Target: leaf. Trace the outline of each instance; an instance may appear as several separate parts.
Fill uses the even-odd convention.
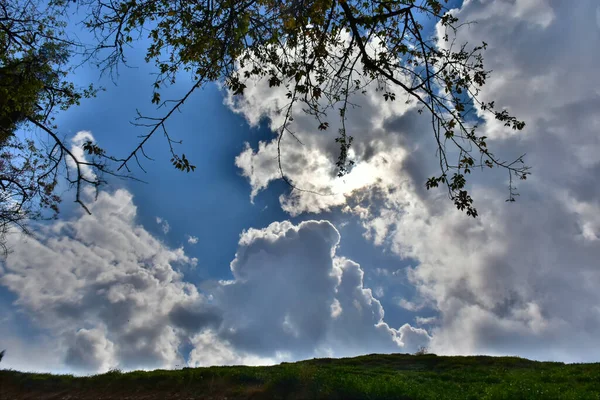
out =
[[[280,86],[281,84],[281,80],[276,76],[271,76],[271,77],[269,80],[269,87]]]
[[[329,125],[329,123],[327,122],[322,122],[318,127],[318,129],[322,131],[328,129]],[[338,139],[340,138],[336,138],[336,142]]]

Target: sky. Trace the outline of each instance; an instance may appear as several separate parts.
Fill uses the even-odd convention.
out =
[[[248,86],[245,98],[237,98],[211,84],[191,98],[167,125],[172,136],[184,141],[180,148],[198,169],[187,175],[171,167],[164,137],[154,137],[146,150],[152,158],[135,175],[148,183],[114,179],[101,189],[96,200],[88,193],[91,216],[72,203],[66,190],[60,219],[37,226],[33,237],[10,236],[11,254],[0,264],[0,349],[7,349],[2,368],[60,373],[91,374],[116,368],[124,370],[236,364],[261,365],[318,357],[341,357],[373,353],[413,353],[423,345],[436,354],[514,355],[540,360],[589,362],[600,361],[600,191],[600,79],[596,73],[600,56],[600,6],[596,0],[467,0],[453,3],[455,15],[464,21],[478,21],[458,31],[459,42],[487,42],[486,67],[493,71],[480,97],[505,107],[528,125],[518,133],[481,114],[480,131],[488,137],[488,146],[507,159],[525,153],[533,175],[520,184],[517,202],[507,204],[507,175],[497,170],[473,173],[471,190],[480,215],[476,220],[456,210],[441,190],[425,191],[424,181],[436,171],[435,145],[427,117],[419,115],[413,105],[389,103],[369,89],[348,116],[356,165],[345,178],[336,178],[331,165],[337,157],[333,133],[322,133],[311,119],[297,114],[292,125],[304,146],[285,140],[283,155],[286,172],[300,187],[332,192],[328,197],[292,190],[278,178],[273,127],[281,123],[275,111],[285,95],[261,82]],[[139,48],[129,51],[130,68],[121,68],[117,86],[104,77],[105,92],[58,116],[60,131],[74,146],[91,137],[111,154],[125,155],[143,131],[130,125],[137,108],[153,112],[149,105],[152,77]],[[79,69],[75,80],[97,80],[97,70]],[[173,94],[187,90],[181,80]]]

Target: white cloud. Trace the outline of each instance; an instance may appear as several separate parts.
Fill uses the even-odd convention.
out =
[[[600,355],[594,343],[600,332],[599,261],[600,213],[600,116],[600,83],[596,70],[600,62],[600,34],[597,23],[598,1],[584,0],[573,3],[543,0],[518,0],[511,2],[469,0],[457,14],[462,21],[478,21],[459,30],[458,42],[487,43],[486,68],[494,70],[480,96],[485,101],[494,101],[528,123],[524,131],[518,134],[484,115],[485,123],[480,128],[488,138],[488,145],[507,158],[527,152],[526,162],[534,167],[532,178],[520,185],[521,196],[515,204],[505,204],[505,175],[492,172],[472,177],[474,197],[481,216],[475,221],[456,211],[441,191],[425,192],[424,181],[436,167],[430,126],[409,105],[382,112],[387,103],[371,95],[357,100],[363,108],[352,110],[357,166],[344,183],[332,175],[332,138],[317,131],[308,118],[295,118],[294,129],[305,143],[304,147],[285,142],[284,166],[298,186],[313,189],[335,188],[331,197],[299,192],[281,199],[283,208],[294,215],[339,207],[363,219],[367,235],[376,245],[389,246],[397,255],[414,259],[417,265],[406,274],[419,292],[410,302],[436,308],[439,314],[433,336],[432,349],[440,353],[474,353],[517,354],[530,357],[571,361],[596,360]],[[274,162],[274,143],[262,144],[256,150],[248,149],[236,160],[256,193],[278,176]],[[258,84],[251,99],[236,108],[252,121],[260,115],[271,116],[277,99],[262,95],[267,89]],[[361,307],[340,301],[342,312]]]
[[[485,135],[496,139],[492,144],[503,151],[530,152],[528,162],[535,168],[531,181],[521,186],[522,195],[515,204],[504,204],[501,182],[477,180],[473,190],[482,216],[476,221],[467,219],[445,202],[424,198],[412,208],[395,206],[403,199],[386,198],[385,205],[389,210],[400,210],[390,221],[387,234],[392,237],[393,248],[398,254],[418,260],[419,264],[408,272],[424,301],[435,305],[440,313],[439,323],[433,333],[432,350],[439,353],[462,353],[517,354],[534,358],[573,361],[597,360],[600,355],[593,343],[600,332],[600,313],[596,306],[600,300],[596,289],[600,283],[598,236],[600,211],[598,181],[600,142],[597,137],[600,123],[595,111],[600,104],[597,78],[593,72],[600,61],[600,57],[588,49],[600,46],[600,35],[589,13],[597,6],[590,1],[581,1],[576,8],[566,3],[542,1],[509,3],[469,1],[458,15],[463,20],[478,20],[478,24],[460,31],[459,42],[477,43],[483,40],[490,44],[486,55],[487,65],[494,73],[482,93],[483,99],[505,105],[528,123],[524,132],[517,137],[492,120],[486,120]],[[382,230],[373,220],[366,219],[369,229]],[[539,14],[529,12],[535,2]],[[590,38],[584,44],[580,37]],[[560,18],[544,17],[559,14]]]
[[[217,289],[214,301],[221,306],[224,313],[219,335],[238,349],[272,359],[281,353],[290,354],[292,360],[323,355],[346,356],[374,352],[388,352],[409,351],[414,342],[402,333],[421,335],[423,342],[430,339],[423,329],[409,332],[393,329],[383,321],[384,313],[381,304],[363,284],[363,272],[359,265],[350,260],[336,256],[335,252],[340,238],[338,231],[327,221],[306,221],[296,226],[287,221],[274,223],[262,230],[250,229],[241,235],[239,248],[235,260],[230,264],[234,279]]]
[[[14,251],[7,260],[0,282],[17,295],[16,306],[35,322],[36,327],[56,338],[57,353],[65,367],[80,372],[104,371],[116,367],[125,369],[171,367],[182,364],[187,360],[189,365],[265,364],[324,355],[345,356],[376,352],[414,351],[416,345],[431,340],[426,331],[405,326],[395,330],[383,321],[384,312],[380,303],[363,284],[363,271],[357,263],[334,255],[341,236],[328,221],[308,221],[296,226],[288,222],[274,223],[262,230],[250,229],[241,235],[237,254],[231,265],[233,280],[223,283],[205,282],[206,297],[199,293],[194,285],[184,282],[174,266],[194,262],[179,249],[170,250],[135,222],[135,208],[130,194],[122,189],[112,194],[100,192],[97,202],[90,205],[92,215],[83,214],[69,221],[59,221],[41,228],[38,239],[20,238],[11,243]],[[13,358],[8,364],[33,369],[25,360]],[[193,347],[191,354],[179,354],[185,343]]]
[[[47,349],[48,361],[40,363],[34,353],[40,346],[27,348],[14,332],[8,332],[9,355],[3,365],[28,370],[72,371],[80,373],[101,372],[111,368],[132,369],[173,368],[178,365],[266,364],[321,355],[339,356],[378,351],[411,351],[414,343],[431,340],[426,331],[404,327],[395,329],[385,324],[383,308],[363,283],[363,272],[359,265],[335,254],[340,237],[338,232],[328,221],[307,221],[295,226],[287,221],[274,223],[263,229],[250,229],[242,233],[235,259],[231,263],[232,280],[225,282],[203,282],[204,295],[193,285],[184,281],[179,267],[196,264],[196,260],[186,255],[183,248],[171,249],[136,222],[137,209],[129,192],[121,189],[111,193],[100,190],[96,201],[89,203],[91,215],[81,211],[68,220],[58,220],[39,226],[35,237],[12,236],[9,245],[13,251],[3,264],[0,274],[0,283],[16,296],[15,311],[27,316]],[[188,355],[181,352],[190,345],[192,349]],[[164,224],[164,220],[157,217],[157,223]],[[10,313],[3,319],[15,317]]]
[[[193,346],[188,363],[191,367],[199,367],[219,365],[249,365],[253,366],[262,365],[272,365],[288,358],[284,355],[277,355],[273,358],[265,358],[237,350],[228,342],[219,338],[215,332],[211,330],[207,330],[193,336],[190,341]]]
[[[424,304],[420,304],[413,302],[407,300],[403,298],[402,298],[398,300],[398,304],[400,307],[410,311],[417,311],[421,310],[425,306]]]
[[[424,325],[428,325],[433,324],[437,322],[437,318],[435,317],[419,317],[419,316],[415,318],[416,323],[420,326]]]
[[[478,19],[480,23],[461,31],[459,41],[477,42],[483,40],[490,44],[486,55],[487,65],[493,72],[490,84],[483,89],[483,98],[507,106],[528,124],[520,139],[508,135],[492,119],[485,126],[487,136],[500,138],[493,144],[515,151],[530,150],[529,163],[535,167],[532,182],[522,186],[523,194],[516,204],[505,205],[497,190],[481,186],[476,188],[483,212],[480,221],[461,221],[449,207],[425,220],[412,216],[401,217],[394,234],[397,251],[407,253],[422,261],[410,274],[424,296],[434,301],[441,312],[442,322],[434,336],[433,347],[442,351],[463,353],[480,352],[514,354],[571,361],[596,360],[600,355],[593,344],[600,331],[600,313],[595,306],[600,300],[596,289],[600,281],[600,272],[596,267],[600,254],[597,243],[600,209],[597,172],[600,164],[598,132],[600,121],[595,111],[600,104],[599,81],[593,72],[600,61],[600,56],[588,49],[600,47],[600,35],[591,15],[597,4],[593,1],[581,1],[575,7],[567,3],[544,1],[516,1],[512,14],[499,7],[498,2],[469,1],[457,15],[464,20]]]
[[[176,352],[182,340],[181,331],[185,328],[172,322],[173,313],[180,307],[198,307],[204,300],[193,285],[182,281],[182,274],[176,271],[175,266],[193,264],[195,260],[185,255],[182,249],[169,249],[135,222],[136,208],[129,193],[122,189],[112,193],[100,192],[97,201],[90,204],[91,215],[83,214],[69,221],[59,221],[38,228],[37,238],[15,237],[10,244],[13,252],[6,260],[0,283],[17,295],[15,306],[27,313],[39,328],[52,332],[66,352],[65,360],[67,366],[80,370],[105,370],[114,364],[124,368],[141,368],[166,367],[181,363],[181,356]]]
[[[71,140],[71,152],[75,158],[79,161],[86,161],[85,153],[82,146],[85,142],[89,141],[94,142],[94,138],[90,131],[79,131]],[[80,169],[83,177],[91,181],[95,180],[96,176],[92,169],[87,165],[80,165]],[[75,162],[71,158],[67,158],[67,162],[68,166],[72,169],[76,168]]]
[[[188,244],[197,244],[199,239],[197,239],[199,238],[194,236],[188,235],[186,235]]]
[[[316,120],[303,112],[299,106],[294,109],[293,118],[288,127],[296,137],[288,134],[283,136],[281,143],[282,172],[297,186],[305,191],[294,191],[289,195],[279,198],[283,209],[293,215],[305,212],[316,213],[346,204],[346,196],[354,190],[377,183],[382,179],[386,182],[394,178],[398,166],[406,155],[405,149],[399,146],[400,138],[388,135],[384,128],[385,121],[391,116],[403,114],[415,108],[414,102],[407,105],[402,96],[396,102],[383,102],[380,93],[376,91],[376,83],[371,83],[366,89],[368,94],[354,97],[346,117],[347,134],[354,137],[349,156],[356,163],[351,172],[341,178],[337,177],[335,162],[339,155],[340,147],[335,141],[342,122],[336,117],[328,119],[329,129],[320,131]],[[276,88],[269,87],[268,79],[257,79],[248,85],[244,97],[235,97],[228,93],[225,102],[232,110],[245,116],[249,124],[255,126],[266,116],[275,135],[272,141],[259,143],[256,149],[247,146],[236,159],[236,164],[250,183],[252,199],[271,182],[282,177],[278,165],[278,142],[276,136],[284,120],[281,110],[287,105],[286,91],[283,86]],[[356,79],[365,79],[357,75]]]
[[[69,369],[81,372],[105,371],[113,366],[126,369],[141,368],[170,367],[183,360],[177,350],[191,327],[184,310],[202,306],[204,299],[193,285],[183,282],[178,266],[193,265],[198,261],[185,255],[182,248],[171,250],[136,222],[137,210],[130,193],[124,190],[117,190],[112,193],[100,191],[95,202],[88,198],[91,216],[79,209],[78,214],[68,220],[60,220],[37,226],[35,237],[14,235],[10,237],[9,245],[12,252],[3,263],[0,273],[0,283],[16,295],[15,311],[29,317],[33,331],[39,332],[35,340],[46,344],[54,358],[53,365],[39,363],[33,347],[28,349],[13,339],[14,357],[7,358],[5,365],[34,370],[45,368],[54,371]],[[208,327],[215,320],[202,315],[195,319],[195,329],[200,329],[205,322]],[[78,146],[82,140],[94,140],[89,132],[80,132],[75,137],[73,145]],[[87,187],[82,195],[91,197],[91,191]]]
[[[76,332],[67,351],[66,358],[66,363],[80,370],[92,372],[101,371],[106,371],[117,364],[114,348],[114,344],[106,338],[106,332],[97,328],[88,330],[82,328]]]
[[[170,233],[169,232],[171,228],[167,220],[164,219],[160,217],[156,217],[156,223],[161,226],[161,228],[164,234]]]

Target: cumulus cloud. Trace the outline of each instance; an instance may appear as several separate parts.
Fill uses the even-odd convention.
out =
[[[197,244],[199,239],[197,237],[190,235],[186,235],[188,244]]]
[[[231,267],[234,279],[221,286],[215,294],[215,301],[223,307],[224,318],[220,334],[238,349],[276,359],[278,354],[287,353],[294,359],[323,355],[347,356],[371,352],[397,352],[412,351],[413,340],[405,344],[402,330],[395,329],[385,324],[383,307],[368,288],[364,287],[362,270],[356,262],[334,255],[340,239],[339,233],[328,221],[306,221],[296,226],[288,222],[274,223],[262,230],[251,229],[243,233],[240,239],[240,246]],[[415,333],[425,341],[429,339],[427,332],[416,329]]]
[[[600,314],[596,306],[600,300],[596,289],[600,281],[598,241],[600,204],[597,188],[600,144],[598,137],[600,122],[595,111],[600,102],[597,79],[592,72],[600,61],[600,57],[588,49],[600,46],[600,31],[592,19],[595,1],[581,1],[576,8],[560,2],[519,0],[513,3],[469,1],[456,14],[462,20],[478,20],[478,24],[459,32],[458,41],[474,43],[483,40],[490,44],[486,60],[494,75],[481,94],[486,101],[494,99],[527,121],[528,126],[519,138],[486,117],[485,134],[496,139],[493,143],[503,148],[530,152],[529,161],[534,167],[534,175],[516,204],[505,205],[498,189],[482,182],[474,188],[484,214],[478,221],[464,221],[452,208],[439,206],[437,214],[425,213],[400,216],[393,231],[396,252],[417,258],[421,263],[408,274],[425,298],[437,306],[443,319],[434,334],[433,347],[441,351],[463,353],[483,352],[577,361],[598,359],[593,343],[600,331]],[[580,37],[590,38],[584,44]]]
[[[106,338],[106,333],[99,329],[82,329],[76,332],[68,348],[66,356],[66,363],[80,370],[93,372],[100,371],[105,371],[117,364],[115,359],[114,344]]]
[[[203,292],[184,279],[179,267],[196,264],[197,260],[186,255],[183,248],[169,248],[137,222],[137,210],[130,192],[121,189],[113,192],[99,191],[96,201],[89,203],[90,215],[81,211],[69,219],[38,225],[35,237],[12,236],[9,245],[13,251],[3,263],[0,272],[0,284],[15,295],[14,310],[28,317],[48,351],[49,364],[39,364],[31,351],[39,351],[38,347],[26,348],[12,331],[4,337],[16,351],[6,361],[5,366],[33,370],[65,370],[83,373],[103,372],[111,368],[132,369],[171,368],[177,365],[266,364],[322,355],[339,356],[378,351],[414,351],[415,343],[431,340],[426,331],[405,326],[396,329],[385,323],[383,307],[364,284],[362,268],[351,260],[335,255],[340,238],[339,232],[328,221],[307,221],[295,226],[287,221],[274,223],[263,229],[249,229],[241,234],[237,253],[231,264],[232,280],[203,283]]]
[[[430,341],[427,331],[405,325],[396,330],[384,322],[384,309],[363,282],[363,272],[358,264],[335,254],[340,238],[338,231],[327,221],[308,221],[295,226],[289,222],[274,223],[262,230],[250,229],[241,235],[237,254],[231,265],[233,280],[206,283],[205,294],[200,294],[194,285],[184,282],[175,265],[195,263],[180,249],[169,249],[135,222],[135,210],[130,193],[120,189],[112,194],[101,192],[91,207],[92,215],[83,215],[69,221],[60,221],[42,228],[38,239],[21,238],[11,243],[14,252],[7,258],[0,282],[17,295],[16,306],[56,338],[65,366],[80,372],[104,371],[117,367],[124,369],[170,367],[186,363],[193,366],[223,364],[268,364],[317,356],[346,356],[374,352],[413,352],[418,344]],[[193,348],[189,354],[180,353],[185,346]]]
[[[190,354],[188,365],[192,367],[201,367],[219,365],[250,365],[254,366],[261,365],[272,365],[278,362],[289,359],[288,354],[277,354],[275,358],[271,358],[261,357],[235,348],[228,342],[220,338],[214,330],[206,330],[191,337],[191,342],[193,349]]]
[[[517,354],[530,357],[571,361],[594,360],[600,356],[593,341],[600,334],[599,287],[600,188],[600,121],[597,111],[600,104],[600,84],[596,71],[600,58],[592,49],[600,47],[600,31],[597,21],[598,2],[589,0],[578,2],[576,7],[566,2],[543,0],[519,0],[508,2],[469,0],[455,14],[463,21],[478,21],[458,31],[458,43],[489,43],[485,66],[493,72],[480,97],[505,107],[527,123],[525,130],[517,134],[480,111],[481,130],[496,153],[516,156],[527,152],[526,162],[534,167],[532,178],[520,186],[521,196],[515,204],[505,204],[507,180],[493,171],[473,176],[472,189],[481,217],[474,221],[454,209],[441,192],[426,192],[422,182],[436,170],[433,139],[427,122],[409,105],[390,110],[384,100],[371,95],[358,100],[363,108],[354,111],[357,127],[356,167],[343,183],[332,176],[330,137],[324,136],[305,118],[296,118],[294,128],[306,146],[292,146],[284,158],[286,170],[297,182],[332,188],[332,196],[319,197],[300,192],[281,198],[283,208],[292,214],[325,210],[338,207],[363,219],[365,235],[377,245],[388,246],[401,257],[415,260],[415,266],[404,272],[419,294],[413,299],[404,299],[404,306],[419,304],[437,310],[438,317],[418,320],[421,325],[435,325],[431,347],[438,353],[472,353]],[[256,193],[277,177],[273,143],[261,143],[256,150],[248,147],[236,160]],[[261,94],[268,90],[258,84],[250,101],[233,106],[253,123],[260,115],[276,119],[271,111],[278,100]],[[349,308],[340,298],[338,310]]]
[[[68,366],[83,370],[105,370],[115,365],[125,368],[146,368],[171,366],[181,362],[181,355],[176,352],[182,340],[180,333],[185,327],[171,322],[182,307],[198,307],[204,300],[193,285],[182,281],[182,275],[175,266],[195,264],[195,260],[185,255],[182,249],[169,249],[135,221],[136,210],[131,194],[122,189],[112,193],[100,192],[97,201],[89,205],[92,215],[83,214],[69,221],[60,221],[40,227],[35,238],[15,237],[11,243],[13,253],[6,259],[0,283],[17,295],[15,306],[28,313],[40,328],[50,330],[59,340],[58,345],[65,349],[65,361]]]
[[[392,247],[399,255],[420,261],[408,274],[424,301],[438,309],[440,316],[432,341],[433,350],[442,353],[472,353],[517,354],[529,357],[570,361],[595,360],[600,356],[593,343],[600,331],[600,314],[596,306],[600,300],[596,289],[600,283],[598,242],[600,203],[597,188],[600,144],[598,140],[599,120],[595,111],[600,101],[597,79],[593,73],[600,57],[587,49],[600,46],[600,33],[591,15],[596,6],[593,1],[583,1],[574,8],[565,3],[545,1],[487,2],[467,1],[456,13],[463,20],[477,20],[478,24],[459,31],[458,41],[473,43],[483,40],[489,43],[486,60],[494,74],[482,93],[482,99],[504,105],[528,123],[524,133],[516,136],[482,113],[485,133],[497,148],[518,153],[529,151],[528,162],[534,166],[534,173],[528,185],[521,185],[522,195],[514,205],[504,203],[499,180],[493,178],[486,182],[476,179],[473,192],[480,205],[481,217],[477,221],[468,220],[439,199],[420,197],[413,208],[399,206],[408,195],[388,196],[384,201],[384,210],[398,210],[395,218],[388,218],[387,235],[392,238]],[[377,219],[365,219],[368,229],[383,231]],[[590,38],[584,44],[580,37]]]

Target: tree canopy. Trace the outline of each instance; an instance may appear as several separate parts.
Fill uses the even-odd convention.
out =
[[[508,174],[510,181],[508,201],[514,201],[513,178],[525,179],[529,173],[521,155],[508,163],[488,149],[486,138],[478,133],[474,107],[479,108],[515,130],[522,130],[524,123],[493,103],[480,101],[478,96],[490,73],[484,66],[485,41],[475,46],[456,42],[455,34],[467,21],[458,21],[449,11],[445,0],[74,0],[72,5],[63,0],[45,2],[0,0],[0,71],[0,100],[2,140],[8,138],[20,122],[33,124],[46,133],[54,143],[45,157],[53,162],[46,167],[56,173],[59,163],[69,158],[76,167],[75,176],[67,176],[68,181],[76,187],[76,200],[85,207],[80,197],[82,184],[100,185],[101,173],[91,178],[82,172],[84,165],[97,172],[120,174],[145,157],[144,147],[157,131],[165,134],[172,155],[171,161],[177,169],[189,172],[195,169],[193,163],[173,145],[176,141],[168,132],[167,121],[197,89],[212,82],[222,82],[235,95],[243,96],[250,80],[265,79],[271,87],[285,87],[288,101],[284,109],[285,121],[279,131],[279,146],[284,135],[295,135],[288,125],[293,111],[299,108],[317,119],[319,130],[328,130],[332,119],[339,119],[341,126],[335,140],[339,146],[339,158],[333,160],[341,177],[353,166],[348,152],[353,140],[352,129],[345,124],[353,96],[360,96],[368,85],[375,85],[385,101],[415,102],[430,119],[439,159],[439,173],[422,183],[428,188],[444,186],[457,208],[474,217],[478,215],[467,187],[467,177],[476,167],[503,168]],[[84,149],[92,161],[78,160],[68,149],[51,120],[52,112],[77,104],[81,97],[94,95],[93,88],[77,89],[69,81],[68,56],[77,52],[84,63],[94,63],[117,78],[118,65],[126,64],[128,47],[142,43],[146,46],[146,62],[154,64],[157,73],[151,101],[165,111],[159,116],[139,115],[136,121],[147,129],[138,145],[123,157],[108,155],[95,143],[84,143]],[[73,42],[65,31],[64,11],[68,7],[76,7],[86,29],[92,32],[96,41],[85,45]],[[180,99],[163,99],[166,87],[177,84],[182,72],[192,76],[192,84]],[[279,147],[279,169],[282,179],[296,189],[301,190],[285,173],[285,164]],[[441,38],[425,34],[424,21],[438,26]]]
[[[25,221],[57,214],[60,198],[53,192],[56,186],[60,152],[63,145],[59,138],[53,133],[54,144],[50,149],[41,148],[34,140],[16,136],[15,132],[26,123],[42,125],[51,132],[54,113],[60,109],[64,110],[78,103],[84,93],[78,92],[67,78],[68,74],[64,67],[69,55],[69,45],[60,30],[65,25],[58,20],[57,10],[49,7],[42,9],[39,4],[29,4],[0,0],[0,246],[4,246],[6,233],[16,225],[26,230]]]

